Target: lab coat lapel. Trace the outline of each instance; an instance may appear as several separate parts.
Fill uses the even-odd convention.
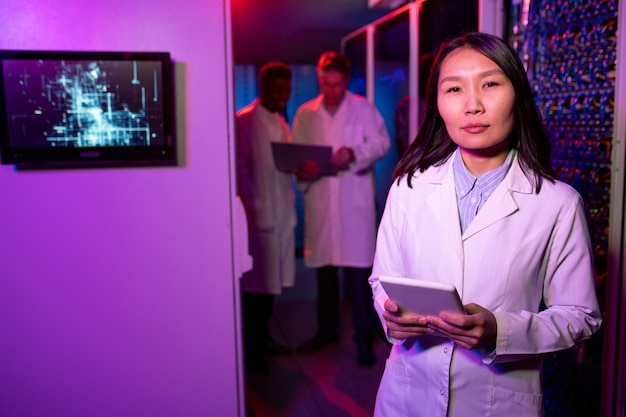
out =
[[[505,179],[501,182],[492,195],[479,212],[463,234],[463,240],[467,239],[497,222],[506,217],[512,215],[520,209],[513,195],[517,192],[524,193],[532,193],[534,188],[523,172],[516,157],[513,162],[509,171]]]
[[[456,196],[451,162],[452,158],[438,169],[436,174],[429,182],[437,188],[427,196],[427,200],[436,220],[448,239],[451,247],[458,259],[462,264],[464,257],[461,236],[459,215],[456,200]]]
[[[493,224],[514,213],[519,209],[507,185],[503,181],[496,189],[492,195],[475,217],[463,234],[463,240],[465,240]]]

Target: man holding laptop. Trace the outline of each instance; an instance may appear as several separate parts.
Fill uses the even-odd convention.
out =
[[[376,361],[371,348],[371,331],[375,321],[371,290],[368,283],[375,249],[376,219],[375,185],[373,164],[388,152],[390,140],[383,118],[375,107],[363,97],[353,94],[347,90],[350,73],[350,63],[346,57],[334,52],[326,52],[319,58],[317,70],[321,94],[300,107],[294,119],[292,134],[293,143],[328,146],[332,148],[331,163],[337,170],[336,175],[322,175],[317,164],[309,163],[297,173],[298,184],[304,192],[305,212],[304,262],[307,267],[317,268],[317,303],[318,329],[316,335],[299,347],[300,352],[319,349],[339,340],[339,297],[338,268],[342,269],[345,284],[351,289],[353,310],[354,341],[357,346],[359,365],[370,366]]]

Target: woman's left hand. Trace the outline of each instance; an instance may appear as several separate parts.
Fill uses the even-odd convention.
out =
[[[449,313],[442,313],[437,317],[427,316],[428,327],[438,331],[460,346],[468,350],[479,349],[494,345],[496,341],[497,331],[497,326],[496,319],[493,313],[479,305],[473,303],[465,305],[467,314]]]

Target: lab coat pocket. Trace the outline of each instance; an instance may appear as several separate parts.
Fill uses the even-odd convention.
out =
[[[374,417],[387,417],[410,416],[411,412],[408,404],[415,401],[410,398],[411,394],[410,390],[411,386],[415,384],[408,375],[406,369],[402,366],[387,360],[377,396]]]
[[[543,395],[506,390],[498,387],[494,387],[494,399],[492,411],[492,416],[506,416],[506,415],[518,417],[536,417],[543,414]]]
[[[363,127],[358,125],[347,125],[343,130],[343,135],[342,142],[343,146],[354,147],[366,142],[366,140]]]
[[[348,199],[347,203],[349,208],[351,206],[357,208],[365,208],[368,210],[373,210],[376,204],[375,195],[375,186],[374,179],[372,174],[362,173],[364,174],[355,174],[346,179],[346,191],[345,195]]]
[[[275,217],[273,211],[273,207],[267,199],[261,198],[255,198],[253,201],[253,209],[247,210],[246,214],[248,218],[248,225],[251,230],[263,232],[270,232],[275,228],[276,224]]]

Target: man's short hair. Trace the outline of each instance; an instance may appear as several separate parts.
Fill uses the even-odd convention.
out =
[[[345,56],[333,51],[329,51],[322,54],[318,60],[317,69],[318,75],[320,75],[324,72],[328,70],[335,70],[345,75],[346,79],[350,77],[350,73],[351,65],[349,59]]]
[[[259,81],[261,85],[267,85],[272,81],[276,79],[291,79],[292,75],[292,71],[290,67],[286,64],[281,62],[268,62],[262,66],[259,72]]]

